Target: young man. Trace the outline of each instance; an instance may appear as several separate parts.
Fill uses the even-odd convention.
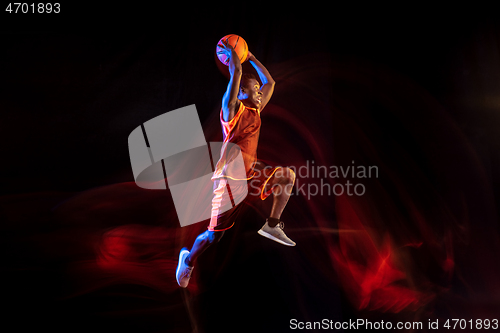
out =
[[[212,216],[208,230],[199,235],[196,239],[191,250],[184,248],[180,252],[176,275],[178,284],[183,288],[187,287],[193,268],[194,263],[201,253],[207,249],[210,245],[219,241],[226,230],[232,227],[242,206],[242,202],[226,212],[219,212],[222,203],[224,191],[228,191],[230,196],[235,196],[240,189],[228,186],[225,174],[227,163],[223,155],[227,154],[224,150],[227,143],[236,144],[239,148],[244,161],[245,171],[252,189],[258,189],[257,193],[249,191],[247,199],[258,194],[262,200],[273,194],[273,203],[270,215],[258,233],[263,236],[288,246],[295,246],[294,242],[286,236],[283,230],[284,224],[280,221],[280,217],[288,201],[295,179],[295,173],[290,168],[270,168],[257,160],[257,148],[261,122],[260,114],[273,94],[275,82],[265,67],[249,51],[248,60],[257,72],[262,83],[262,88],[254,76],[242,74],[242,67],[238,56],[230,44],[226,44],[223,51],[229,58],[229,64],[230,80],[222,100],[221,119],[224,139],[223,150],[212,179],[214,183],[214,198],[212,202]],[[245,179],[244,186],[248,184]]]

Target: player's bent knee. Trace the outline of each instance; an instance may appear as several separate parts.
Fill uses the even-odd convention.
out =
[[[290,175],[291,183],[294,183],[296,178],[296,174],[295,173],[292,169],[288,168],[287,168],[289,171]]]
[[[288,184],[294,184],[296,176],[294,171],[292,169],[288,168],[284,168],[282,172],[282,182]]]

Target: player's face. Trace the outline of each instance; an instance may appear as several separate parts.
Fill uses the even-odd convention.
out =
[[[262,103],[262,93],[260,89],[260,86],[257,80],[253,79],[251,79],[246,82],[244,91],[243,92],[244,97],[246,97],[245,99],[247,106],[254,108],[260,108],[260,107]]]

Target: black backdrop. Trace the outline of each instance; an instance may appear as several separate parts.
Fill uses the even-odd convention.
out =
[[[498,273],[498,221],[496,209],[499,199],[500,26],[491,8],[415,8],[324,5],[320,8],[306,8],[304,3],[270,11],[261,3],[232,8],[144,4],[107,6],[87,3],[62,5],[61,14],[1,14],[0,90],[2,163],[0,171],[4,290],[7,320],[20,327],[47,328],[64,331],[91,330],[168,331],[263,331],[287,331],[291,317],[304,321],[366,317],[413,320],[429,318],[491,318],[497,312],[499,286],[488,278]],[[251,236],[240,237],[258,229],[258,221],[223,237],[235,239],[206,255],[217,263],[200,268],[198,289],[191,294],[175,288],[162,290],[161,280],[147,284],[132,282],[98,284],[103,277],[85,265],[93,260],[94,238],[113,228],[134,225],[130,235],[154,233],[141,227],[164,228],[166,217],[144,221],[140,206],[171,205],[167,193],[135,197],[127,144],[128,133],[141,124],[157,115],[195,103],[208,141],[221,140],[218,111],[227,80],[218,70],[213,50],[220,37],[233,32],[244,37],[254,55],[266,65],[278,83],[263,123],[259,156],[280,164],[299,165],[306,159],[346,165],[353,159],[381,167],[380,185],[393,207],[372,192],[366,214],[382,215],[393,209],[405,217],[408,199],[424,217],[420,229],[411,222],[383,222],[383,215],[372,227],[400,239],[437,243],[448,238],[444,251],[455,265],[451,272],[441,259],[426,260],[436,254],[435,245],[409,254],[416,266],[409,270],[417,289],[432,292],[434,299],[415,309],[359,308],[330,265],[329,241],[317,235],[300,239],[300,218],[310,219],[309,227],[326,226],[313,220],[331,216],[330,228],[337,228],[338,215],[333,197],[312,206],[302,198],[295,198],[287,216],[292,232],[305,245],[291,253]],[[197,230],[190,230],[188,237],[176,228],[174,216],[164,237],[173,244],[170,249],[152,236],[145,243],[157,242],[155,250],[165,251],[166,267],[173,267],[180,246],[189,246]],[[133,271],[141,271],[141,263],[152,262],[137,255]],[[111,202],[112,213],[99,211],[98,204]],[[222,267],[223,273],[210,274],[210,267]],[[422,224],[430,226],[432,236],[424,235]],[[255,212],[247,216],[256,221],[263,216]],[[309,249],[319,242],[321,255]],[[137,203],[131,213],[127,199]],[[296,277],[290,279],[290,266]]]

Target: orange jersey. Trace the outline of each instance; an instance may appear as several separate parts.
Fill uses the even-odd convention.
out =
[[[216,166],[212,179],[217,179],[226,176],[231,176],[231,172],[228,168],[228,165],[239,152],[234,149],[228,149],[228,143],[236,144],[241,150],[247,177],[251,177],[253,163],[257,161],[257,148],[261,125],[260,110],[248,107],[240,102],[240,106],[233,119],[227,122],[223,118],[222,108],[220,114],[220,119],[223,131],[223,145],[221,149],[221,156]]]

